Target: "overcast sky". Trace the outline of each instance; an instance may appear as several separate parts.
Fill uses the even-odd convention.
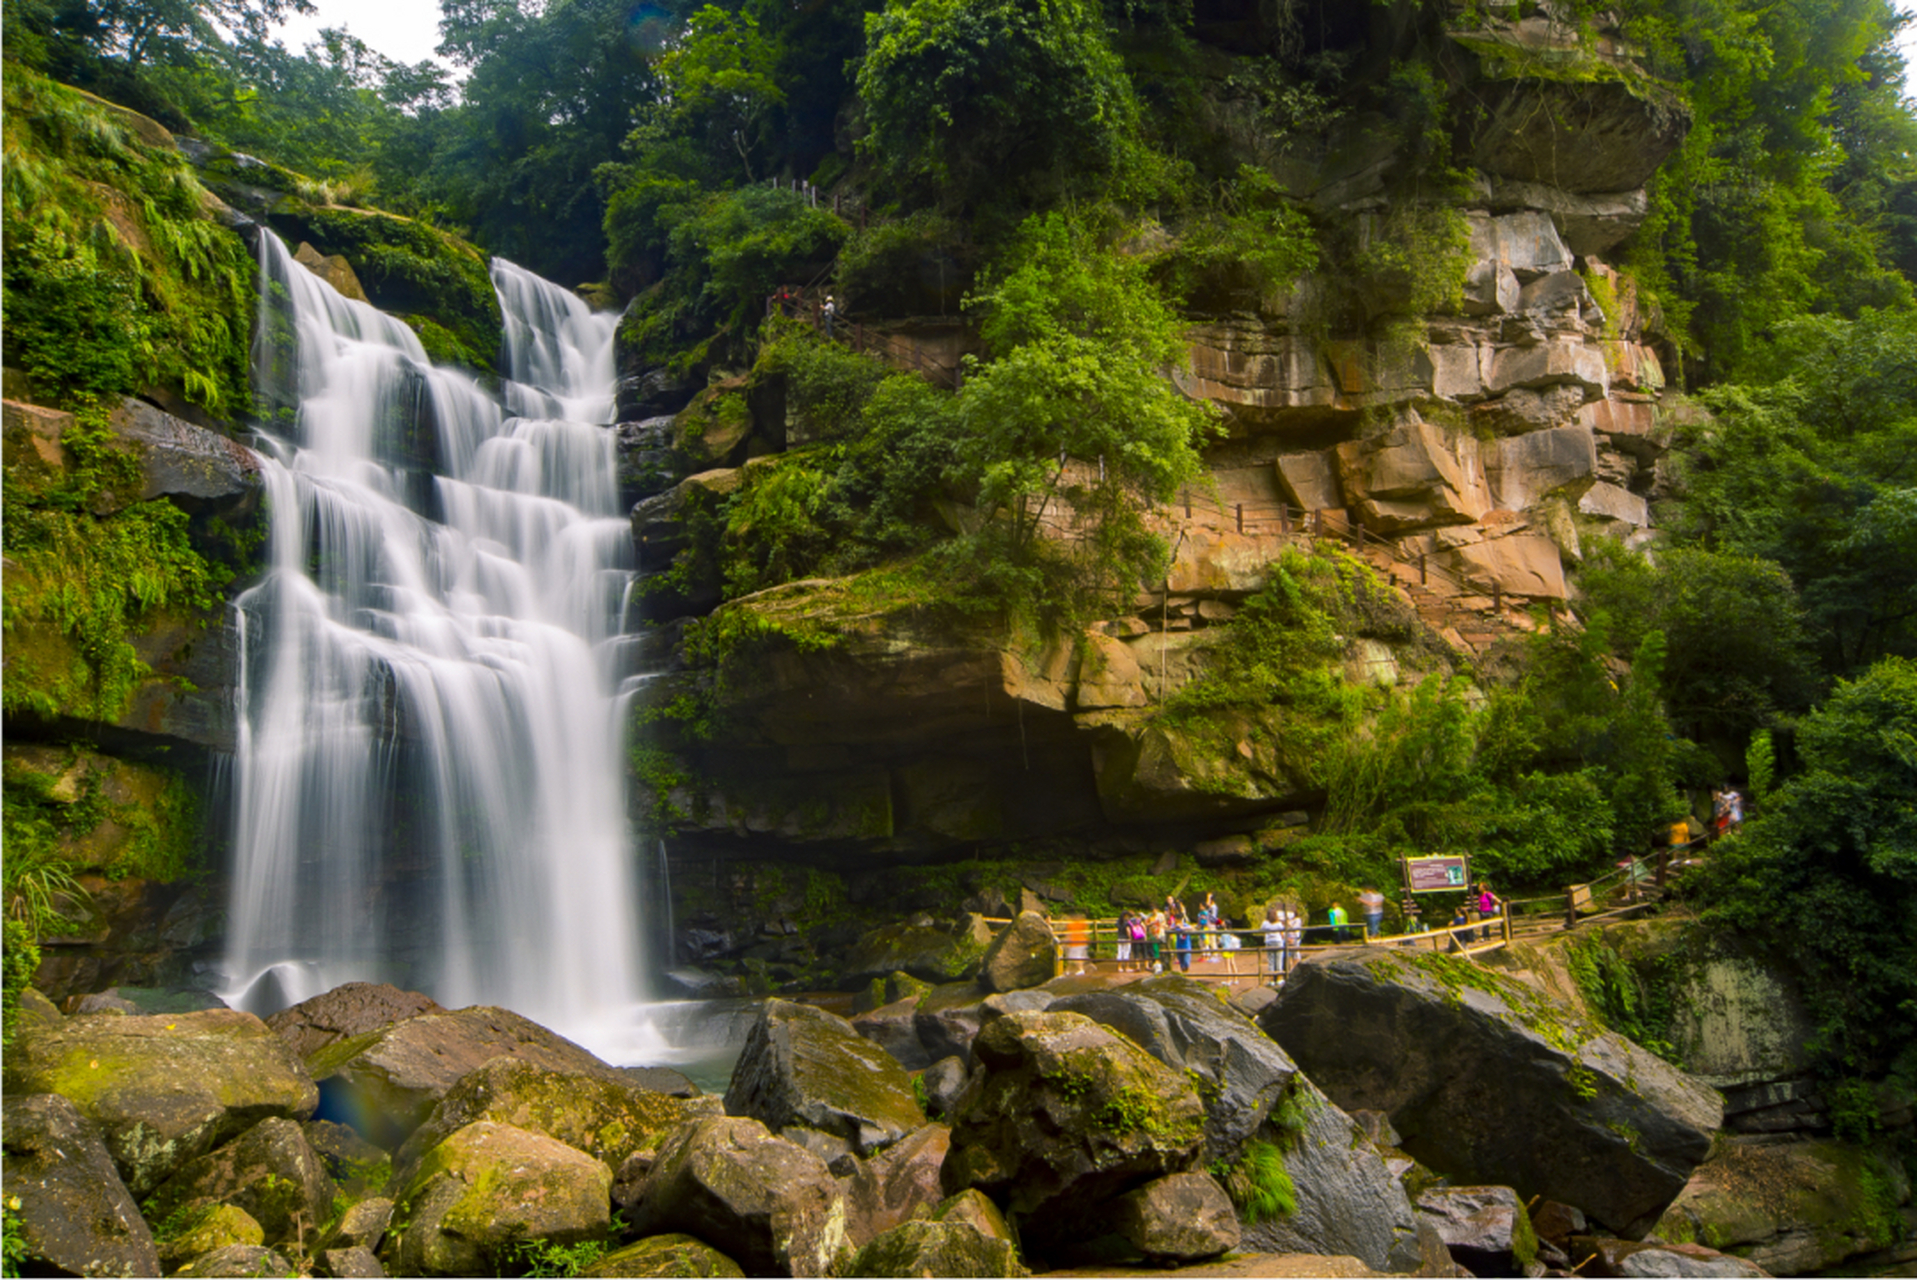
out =
[[[297,50],[315,38],[323,26],[344,26],[373,49],[397,61],[410,63],[437,56],[439,0],[315,0],[316,14],[297,17],[283,25],[282,36],[288,47]],[[1917,22],[1902,32],[1902,45],[1912,66],[1907,72],[1907,92],[1917,96]],[[1917,12],[1917,0],[1903,0],[1899,7],[1908,12]]]

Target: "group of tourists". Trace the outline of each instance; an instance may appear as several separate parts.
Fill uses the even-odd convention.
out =
[[[1117,940],[1115,957],[1121,972],[1141,971],[1168,972],[1175,964],[1180,972],[1189,972],[1194,961],[1217,964],[1222,954],[1243,949],[1240,936],[1223,928],[1226,922],[1213,894],[1208,892],[1196,912],[1189,912],[1183,902],[1169,894],[1163,905],[1146,912],[1122,911],[1116,923]]]
[[[1268,906],[1263,919],[1248,930],[1232,929],[1212,893],[1208,893],[1194,911],[1172,894],[1151,910],[1124,909],[1116,919],[1114,956],[1119,972],[1191,972],[1193,965],[1226,965],[1227,975],[1237,975],[1237,954],[1251,944],[1264,952],[1263,975],[1277,983],[1299,963],[1308,938],[1311,945],[1340,944],[1358,941],[1357,929],[1341,901],[1330,903],[1323,925],[1311,925],[1308,911],[1292,900],[1279,900]],[[1464,945],[1476,941],[1478,923],[1497,918],[1505,905],[1483,881],[1461,902],[1448,924],[1463,931],[1456,935]],[[1061,925],[1067,971],[1082,974],[1092,968],[1095,937],[1093,922],[1076,912]],[[1364,918],[1364,935],[1372,939],[1383,935],[1386,898],[1376,887],[1367,887],[1356,897]],[[1414,909],[1406,905],[1407,921],[1415,920]]]

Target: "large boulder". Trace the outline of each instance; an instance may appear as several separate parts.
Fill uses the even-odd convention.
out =
[[[968,1222],[915,1220],[896,1226],[861,1248],[843,1274],[850,1277],[940,1276],[949,1277],[1022,1277],[1030,1274],[1019,1262],[1015,1247],[1008,1241],[987,1235]]]
[[[237,1139],[189,1163],[154,1191],[145,1206],[156,1221],[204,1206],[229,1203],[243,1210],[261,1226],[265,1245],[293,1244],[299,1252],[306,1252],[332,1214],[336,1186],[295,1121],[275,1117],[260,1123]]]
[[[940,984],[921,997],[914,1009],[913,1024],[921,1049],[934,1061],[955,1055],[968,1069],[972,1061],[972,1044],[983,1022],[983,1004],[978,987],[971,983]]]
[[[1655,1244],[1607,1238],[1579,1237],[1574,1243],[1582,1275],[1611,1278],[1686,1278],[1690,1280],[1760,1280],[1773,1274],[1744,1257],[1726,1254],[1695,1244]]]
[[[1449,432],[1430,423],[1414,420],[1394,427],[1380,435],[1341,444],[1335,449],[1343,494],[1370,530],[1388,532],[1448,524],[1469,524],[1480,520],[1493,506],[1479,452],[1479,442],[1472,435]]]
[[[1028,1245],[1041,1252],[1071,1236],[1080,1214],[1151,1179],[1190,1168],[1203,1149],[1205,1112],[1191,1079],[1157,1061],[1134,1043],[1080,1014],[1049,1012],[1008,1014],[990,1021],[973,1044],[979,1066],[953,1108],[952,1147],[941,1176],[948,1193],[978,1187],[1018,1217]]]
[[[987,992],[1006,992],[1039,986],[1055,976],[1057,969],[1057,944],[1050,922],[1036,912],[1023,912],[994,938],[984,954],[978,978],[979,987]]]
[[[1248,1018],[1221,999],[1217,987],[1169,973],[1119,988],[1061,997],[1051,1004],[1051,1010],[1078,1013],[1124,1034],[1168,1067],[1195,1077],[1206,1111],[1204,1161],[1232,1158],[1260,1126],[1297,1071],[1285,1052]]]
[[[542,1134],[585,1152],[615,1170],[633,1153],[655,1148],[678,1127],[694,1119],[721,1113],[718,1098],[678,1098],[636,1087],[614,1073],[556,1070],[519,1059],[497,1058],[462,1077],[436,1105],[425,1122],[409,1136],[395,1157],[394,1179],[405,1184],[425,1154],[460,1128],[484,1120]]]
[[[1893,1245],[1899,1232],[1897,1204],[1909,1198],[1909,1178],[1889,1160],[1869,1150],[1834,1141],[1822,1140],[1759,1145],[1743,1142],[1722,1142],[1657,1223],[1655,1235],[1671,1242],[1693,1242],[1719,1250],[1733,1250],[1769,1272],[1780,1275],[1825,1273],[1853,1256]]]
[[[394,1219],[406,1225],[389,1233],[383,1254],[389,1270],[410,1275],[498,1275],[520,1243],[533,1238],[561,1246],[603,1237],[610,1226],[611,1171],[599,1160],[553,1139],[510,1126],[481,1121],[460,1129],[429,1151],[395,1200]]]
[[[382,983],[351,982],[292,1006],[266,1018],[267,1025],[280,1034],[301,1058],[306,1059],[333,1043],[381,1030],[397,1022],[420,1014],[445,1012],[432,998]]]
[[[577,1274],[590,1280],[617,1277],[665,1280],[682,1277],[719,1279],[743,1277],[745,1273],[731,1258],[692,1236],[678,1233],[669,1233],[650,1237],[607,1254]]]
[[[19,1029],[3,1061],[6,1094],[58,1093],[66,1097],[96,1125],[130,1192],[141,1197],[193,1160],[261,1120],[276,1117],[303,1119],[312,1113],[319,1099],[312,1079],[284,1042],[252,1014],[224,1009],[174,1015],[74,1018],[52,1026]]]
[[[328,1114],[346,1117],[364,1136],[391,1150],[421,1125],[457,1081],[497,1057],[510,1057],[561,1072],[606,1072],[612,1069],[584,1048],[511,1011],[481,1005],[455,1011],[421,1014],[327,1045],[307,1059],[314,1079],[318,1081]]]
[[[1405,1152],[1456,1181],[1512,1186],[1525,1198],[1538,1195],[1576,1205],[1619,1234],[1638,1238],[1650,1228],[1706,1155],[1723,1111],[1718,1095],[1636,1045],[1599,1028],[1525,984],[1483,968],[1466,958],[1390,948],[1345,951],[1299,966],[1260,1023],[1339,1106],[1385,1112],[1401,1135]]]
[[[907,1071],[919,1071],[931,1065],[933,1059],[917,1036],[916,1017],[920,996],[909,996],[856,1015],[850,1022],[858,1034],[885,1050]]]
[[[10,1248],[18,1244],[29,1259],[47,1263],[64,1273],[88,1276],[161,1274],[154,1239],[97,1132],[69,1100],[54,1093],[8,1098],[0,1124],[4,1149],[4,1187],[8,1203]]]
[[[731,1256],[751,1275],[825,1276],[835,1273],[849,1255],[844,1194],[821,1158],[772,1134],[759,1121],[741,1116],[705,1119],[682,1129],[663,1146],[626,1217],[640,1236],[680,1231],[702,1240],[722,1241]]]
[[[1436,1227],[1454,1261],[1477,1276],[1514,1276],[1535,1260],[1538,1244],[1524,1205],[1511,1188],[1498,1186],[1432,1188],[1418,1198],[1418,1212]]]
[[[1352,1256],[1379,1271],[1414,1271],[1421,1265],[1418,1217],[1401,1182],[1356,1121],[1330,1101],[1315,1085],[1299,1074],[1258,1137],[1275,1150],[1292,1190],[1293,1209],[1275,1216],[1264,1215],[1245,1223],[1244,1248],[1277,1253],[1300,1252]]]
[[[1181,1265],[1217,1256],[1240,1246],[1241,1230],[1235,1211],[1225,1192],[1208,1173],[1190,1172],[1159,1178],[1118,1198],[1106,1210],[1106,1219],[1113,1231],[1151,1262],[1166,1265]]]
[[[928,983],[947,982],[975,977],[983,953],[992,939],[991,927],[977,914],[962,915],[954,927],[915,921],[895,922],[865,934],[851,950],[840,970],[847,980],[881,979],[902,972]]]
[[[945,1125],[925,1125],[871,1160],[861,1162],[846,1187],[848,1235],[855,1248],[944,1199],[940,1173],[950,1146],[950,1131]]]
[[[724,1099],[727,1113],[755,1118],[775,1130],[801,1126],[847,1139],[860,1155],[871,1155],[926,1123],[907,1074],[896,1058],[858,1033],[848,1021],[813,1006],[775,999],[766,1002],[742,1049]]]

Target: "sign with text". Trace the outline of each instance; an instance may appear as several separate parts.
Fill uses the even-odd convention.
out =
[[[1468,865],[1465,855],[1440,855],[1404,859],[1406,882],[1412,893],[1452,892],[1462,890],[1468,886]]]

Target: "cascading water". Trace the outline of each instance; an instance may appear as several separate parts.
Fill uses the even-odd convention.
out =
[[[463,374],[433,367],[409,327],[365,304],[345,299],[261,233],[262,308],[253,365],[261,403],[278,408],[262,438],[271,514],[267,573],[236,602],[242,636],[241,727],[234,778],[237,857],[226,961],[232,1001],[260,1010],[308,997],[346,980],[385,980],[423,990],[445,1005],[502,1004],[608,1053],[630,1052],[631,1009],[640,998],[638,910],[622,784],[616,680],[622,608],[631,573],[630,533],[617,508],[611,415],[613,323],[546,281],[498,260],[492,273],[506,329],[504,406]]]

